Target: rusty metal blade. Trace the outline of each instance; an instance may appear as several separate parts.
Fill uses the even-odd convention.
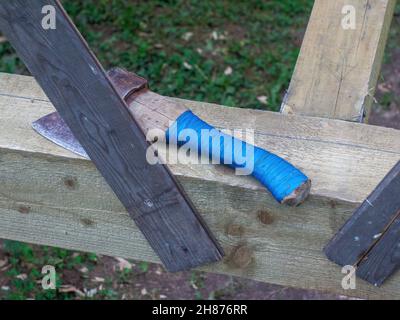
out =
[[[68,126],[57,111],[41,118],[32,123],[32,128],[45,138],[62,147],[85,158],[89,159],[89,157],[84,149],[75,137]],[[148,84],[147,80],[131,72],[129,72],[121,68],[116,67],[109,70],[107,74],[110,80],[111,81],[120,97],[128,103],[129,101],[134,95],[139,93],[148,88]]]
[[[84,149],[75,137],[68,126],[58,113],[59,112],[54,112],[43,117],[32,123],[32,126],[34,130],[47,139],[58,145],[83,157],[89,159],[89,157]]]

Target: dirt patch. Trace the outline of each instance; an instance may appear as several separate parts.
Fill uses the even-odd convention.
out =
[[[400,49],[398,49],[392,53],[389,63],[384,65],[382,71],[382,81],[379,83],[376,94],[376,99],[378,103],[373,107],[369,121],[370,124],[393,128],[400,129]]]

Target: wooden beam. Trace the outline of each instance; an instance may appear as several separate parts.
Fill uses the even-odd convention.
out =
[[[341,287],[343,275],[340,268],[325,257],[322,249],[343,223],[400,158],[400,131],[335,120],[295,116],[286,117],[276,113],[225,107],[192,101],[176,100],[215,126],[228,129],[241,128],[245,125],[255,130],[255,144],[267,148],[300,167],[313,181],[312,196],[299,208],[289,208],[278,204],[257,181],[248,177],[235,176],[232,171],[222,166],[208,165],[171,165],[170,169],[180,182],[228,254],[223,262],[206,267],[202,270],[241,276],[270,283],[321,290],[362,297],[377,298],[400,297],[400,274],[392,278],[380,290],[359,280],[356,291],[344,291]],[[85,160],[47,141],[31,129],[31,122],[55,109],[31,77],[0,74],[0,236],[4,238],[149,261],[158,262],[157,258],[118,200],[90,161]],[[162,103],[172,98],[158,96]]]
[[[316,0],[291,83],[281,108],[282,113],[333,118],[361,122],[367,118],[372,104],[391,22],[394,11],[396,0],[338,0],[332,1]],[[350,14],[343,14],[342,10],[346,5],[355,8],[356,29],[343,29],[342,24],[342,19]]]

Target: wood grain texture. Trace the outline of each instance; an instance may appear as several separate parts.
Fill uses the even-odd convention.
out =
[[[395,6],[397,0],[338,0],[332,1],[316,0],[293,76],[281,109],[284,114],[295,114],[340,119],[359,122],[366,120],[372,103],[383,57],[384,51]],[[346,16],[342,12],[343,6],[354,6],[356,17],[356,30],[349,29],[345,30],[342,26],[342,19]]]
[[[18,0],[0,3],[0,28],[17,51],[19,56],[26,64],[73,133],[145,236],[168,270],[173,271],[185,270],[199,265],[218,261],[222,255],[222,251],[190,202],[184,198],[183,192],[167,169],[161,165],[150,165],[145,157],[148,145],[142,132],[128,112],[127,107],[110,82],[101,66],[69,19],[58,1],[50,0]],[[56,10],[56,29],[45,30],[41,23],[43,18],[42,9],[45,5],[52,5]]]
[[[341,294],[370,298],[400,298],[399,275],[394,276],[380,290],[362,281],[357,281],[357,290],[342,291],[341,282],[344,275],[339,267],[324,256],[322,249],[349,217],[353,211],[371,192],[400,158],[400,132],[396,130],[336,120],[281,115],[276,113],[224,107],[216,105],[170,98],[154,94],[148,101],[158,100],[160,105],[172,101],[192,110],[206,121],[219,128],[243,128],[243,123],[255,130],[255,145],[269,149],[304,170],[314,182],[309,200],[298,208],[281,207],[258,182],[248,177],[235,176],[228,168],[212,165],[171,165],[170,169],[180,182],[227,253],[226,258],[220,263],[206,267],[201,270],[241,276],[270,283],[335,292]],[[155,262],[159,261],[112,191],[90,161],[85,160],[49,142],[31,129],[31,122],[55,110],[32,77],[0,74],[0,237]]]
[[[385,282],[387,278],[393,276],[400,266],[400,217],[399,219],[400,210],[399,210],[393,222],[388,229],[382,236],[373,248],[365,257],[359,266],[356,272],[357,276],[377,286],[381,286]]]
[[[368,281],[377,286],[381,285],[384,281],[400,264],[399,253],[399,226],[400,202],[400,163],[399,161],[372,193],[355,212],[352,216],[329,243],[324,250],[328,257],[333,261],[341,265],[353,265],[358,267],[356,272],[357,276]]]

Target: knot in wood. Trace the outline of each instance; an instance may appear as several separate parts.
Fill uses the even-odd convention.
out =
[[[231,262],[234,267],[241,268],[245,268],[249,266],[253,260],[253,253],[251,249],[244,245],[240,245],[234,249],[231,255]]]
[[[273,223],[274,222],[274,218],[271,213],[265,210],[260,210],[258,213],[258,217],[261,223],[267,225],[269,225]]]

